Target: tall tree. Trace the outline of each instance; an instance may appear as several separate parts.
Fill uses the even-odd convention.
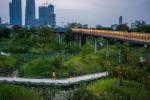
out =
[[[70,42],[74,40],[75,36],[71,29],[68,29],[66,33],[65,31],[65,43],[69,44]]]
[[[126,24],[121,24],[123,25],[119,25],[116,29],[118,31],[126,31],[124,32],[128,31],[126,32],[130,31],[129,26]]]
[[[41,48],[43,53],[44,53],[45,56],[46,54],[47,53],[49,48],[49,44],[53,41],[54,37],[53,39],[54,36],[53,29],[52,29],[48,27],[43,27],[39,29],[38,36],[38,43]]]

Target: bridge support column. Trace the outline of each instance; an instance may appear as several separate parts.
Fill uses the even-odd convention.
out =
[[[94,37],[94,41],[95,45],[94,49],[95,55],[97,52],[97,37]]]
[[[107,39],[106,48],[106,57],[109,57],[110,53],[109,55],[109,41]]]
[[[59,34],[59,44],[63,43],[62,42],[62,37],[60,32]]]
[[[78,35],[79,41],[79,48],[83,47],[82,46],[82,38],[81,34]]]
[[[118,56],[118,62],[121,63],[121,49],[119,48],[118,54],[119,58]]]
[[[146,48],[149,46],[146,44],[143,46]]]

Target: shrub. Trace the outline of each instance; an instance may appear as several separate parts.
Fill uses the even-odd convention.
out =
[[[38,95],[33,91],[29,89],[25,88],[21,86],[12,85],[8,84],[0,84],[0,100],[43,100],[41,96]]]
[[[145,87],[144,85],[133,81],[123,80],[123,86],[119,86],[119,81],[116,79],[108,79],[106,80],[99,80],[88,86],[87,85],[87,90],[94,95],[98,97],[98,99],[96,100],[132,100],[130,99],[135,100],[149,100],[150,96],[149,93],[150,95],[150,90]]]
[[[4,56],[0,55],[0,74],[12,73],[15,69],[16,67],[17,60],[15,58],[8,56]]]

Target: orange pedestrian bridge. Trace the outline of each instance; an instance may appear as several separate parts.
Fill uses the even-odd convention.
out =
[[[71,30],[75,33],[77,33],[86,35],[90,35],[98,37],[109,38],[119,40],[126,41],[139,44],[150,45],[150,33],[146,33],[130,32],[125,32],[117,31],[105,30],[89,29],[83,29],[75,28]]]

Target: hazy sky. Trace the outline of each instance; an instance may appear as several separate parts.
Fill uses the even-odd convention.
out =
[[[56,18],[58,26],[59,24],[60,26],[63,21],[64,23],[71,22],[79,22],[84,24],[88,24],[91,26],[98,24],[106,26],[110,26],[112,24],[118,23],[118,18],[121,14],[123,16],[124,20],[124,22],[130,23],[136,20],[144,20],[148,23],[150,23],[150,0],[36,0],[36,8],[37,12],[36,15],[38,15],[38,6],[42,4],[46,1],[49,2],[53,1],[52,4],[54,4],[55,8]],[[3,19],[3,21],[9,21],[9,1],[11,0],[0,0],[0,17],[4,18]],[[22,0],[23,6],[23,15],[24,17],[25,1],[26,0]]]

